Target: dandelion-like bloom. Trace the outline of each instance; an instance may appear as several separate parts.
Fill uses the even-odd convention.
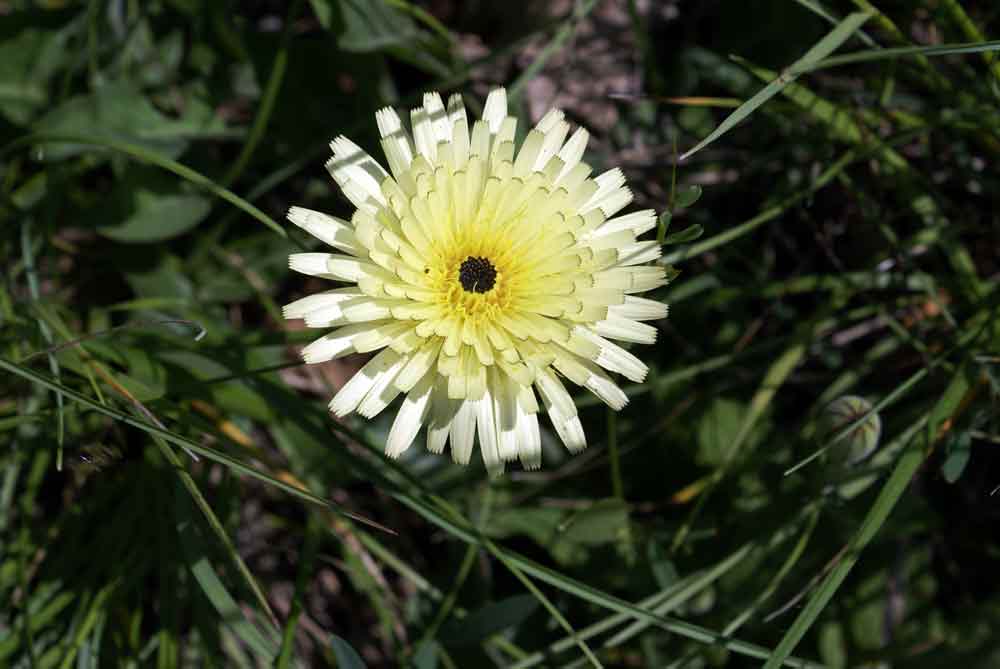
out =
[[[350,222],[294,206],[288,219],[340,252],[292,254],[289,267],[301,273],[352,284],[300,299],[284,307],[285,318],[304,318],[308,327],[338,328],[305,347],[301,355],[310,364],[356,353],[380,351],[340,389],[328,406],[337,417],[356,411],[369,419],[383,410],[400,394],[406,395],[388,436],[386,452],[394,458],[406,450],[426,423],[428,450],[440,454],[449,441],[455,462],[468,464],[478,431],[481,455],[491,476],[503,472],[504,462],[517,459],[529,470],[540,467],[539,397],[559,437],[572,453],[586,447],[585,433],[562,377],[587,388],[616,411],[625,406],[628,398],[607,372],[641,383],[647,372],[646,364],[609,339],[646,344],[655,342],[656,328],[642,322],[666,317],[667,305],[635,295],[667,283],[665,267],[647,264],[661,255],[658,243],[636,239],[657,224],[652,209],[615,217],[633,198],[617,168],[591,179],[591,167],[580,161],[589,135],[580,127],[566,140],[569,128],[560,110],[550,110],[516,148],[514,118],[507,115],[506,92],[500,87],[489,94],[482,118],[470,127],[460,95],[451,96],[446,109],[438,93],[425,94],[422,107],[412,110],[412,140],[392,108],[378,110],[376,117],[390,173],[346,137],[335,138],[327,168],[356,210]]]

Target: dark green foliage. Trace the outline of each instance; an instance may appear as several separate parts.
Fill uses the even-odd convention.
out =
[[[16,2],[0,2],[0,554],[0,667],[262,666],[413,667],[566,666],[650,667],[869,666],[992,668],[1000,664],[1000,533],[998,262],[1000,134],[1000,10],[979,0],[696,2],[577,2],[569,15],[547,16],[542,3],[418,2],[411,0],[185,0]],[[394,407],[372,421],[331,419],[325,403],[363,358],[307,369],[295,349],[314,337],[283,322],[279,306],[322,286],[287,270],[287,254],[317,245],[281,221],[291,204],[349,214],[323,167],[329,140],[342,133],[380,157],[374,112],[383,105],[412,106],[424,90],[462,91],[475,117],[486,89],[500,82],[512,87],[523,118],[548,89],[568,95],[567,114],[595,136],[586,159],[598,170],[623,164],[638,205],[662,212],[657,233],[677,280],[654,296],[672,304],[655,346],[634,349],[652,368],[621,413],[612,416],[593,396],[577,396],[591,447],[572,458],[545,424],[543,470],[489,481],[480,463],[463,469],[415,444],[397,463],[381,455]],[[836,455],[870,416],[831,431],[822,414],[836,399],[849,397],[880,415],[880,447],[858,460]]]

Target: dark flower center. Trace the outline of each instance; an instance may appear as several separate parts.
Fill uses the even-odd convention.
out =
[[[463,261],[459,269],[459,281],[466,292],[485,293],[491,290],[495,285],[497,274],[496,269],[486,257],[469,257]]]

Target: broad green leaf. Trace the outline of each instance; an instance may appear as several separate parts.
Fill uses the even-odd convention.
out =
[[[330,639],[331,647],[335,656],[337,669],[367,669],[367,666],[354,648],[345,640],[335,634],[331,634]]]
[[[700,420],[697,429],[697,440],[698,448],[695,458],[698,464],[707,467],[718,467],[724,463],[731,444],[738,433],[746,411],[745,405],[736,401],[725,398],[715,398]]]
[[[334,18],[334,5],[335,0],[310,0],[310,4],[319,22],[324,28],[329,30],[333,26]]]
[[[694,241],[701,237],[704,231],[703,227],[699,224],[695,224],[668,236],[663,240],[662,244],[666,245],[686,243]]]
[[[678,191],[675,200],[675,206],[679,208],[688,208],[695,204],[700,198],[703,192],[701,186],[697,185],[692,185]]]
[[[420,644],[415,651],[412,659],[412,663],[415,669],[437,669],[438,665],[438,654],[440,647],[436,641],[432,640],[428,640]]]
[[[608,498],[597,501],[584,510],[570,514],[559,527],[561,541],[584,545],[599,545],[614,542],[627,522],[628,516],[628,505],[621,500]]]
[[[73,31],[64,21],[67,15],[62,12],[6,12],[0,22],[0,114],[15,125],[27,125],[37,112],[44,109],[49,100],[47,87],[50,80],[57,71],[72,59],[72,52],[66,48]]]
[[[140,298],[145,300],[166,299],[176,300],[181,304],[189,303],[195,298],[196,288],[190,277],[187,275],[185,265],[177,256],[164,254],[142,252],[142,256],[134,253],[132,257],[141,259],[135,268],[125,263],[121,268],[128,285]]]
[[[141,168],[127,173],[124,179],[117,184],[103,210],[103,219],[109,222],[97,228],[101,234],[116,241],[131,243],[145,243],[163,241],[183,234],[198,224],[208,213],[211,207],[210,198],[195,192],[189,192],[176,180],[150,168]]]
[[[958,481],[965,469],[971,456],[971,436],[968,431],[961,431],[951,436],[947,442],[945,459],[941,466],[942,475],[948,483],[954,483]]]
[[[261,395],[250,388],[244,382],[237,380],[225,383],[212,384],[199,388],[198,381],[228,376],[234,371],[222,361],[222,356],[198,353],[191,351],[160,351],[157,357],[172,375],[170,384],[178,393],[184,387],[191,396],[205,399],[224,412],[231,412],[262,420],[268,420],[274,415],[273,408]]]
[[[163,155],[138,144],[78,134],[34,134],[17,139],[9,146],[26,145],[68,146],[79,145],[97,147],[108,149],[124,154],[143,162],[165,169],[227,201],[264,224],[283,237],[288,236],[283,227],[262,211],[242,198],[200,173]]]
[[[669,558],[664,543],[654,538],[649,541],[646,552],[647,561],[654,578],[658,586],[662,589],[666,589],[672,586],[680,578],[676,567],[673,562]]]
[[[109,140],[130,142],[152,150],[167,158],[176,158],[186,149],[188,136],[193,128],[182,122],[170,119],[154,107],[138,89],[128,82],[117,81],[106,84],[89,94],[73,97],[53,108],[34,125],[34,132],[42,134],[58,134],[81,135],[91,140]],[[46,159],[65,158],[89,150],[80,144],[47,145],[43,153]]]
[[[376,51],[395,46],[402,46],[416,39],[420,34],[415,22],[409,17],[382,0],[340,0],[336,3],[339,7],[341,23],[338,34],[338,45],[346,51],[365,52]]]
[[[560,564],[577,564],[585,560],[591,547],[614,543],[621,538],[619,534],[626,523],[628,515],[628,506],[620,500],[609,498],[598,500],[584,510],[570,510],[547,507],[513,508],[492,515],[486,529],[491,536],[502,537],[520,534],[528,536],[541,546],[548,549]]]
[[[478,643],[492,635],[521,624],[538,608],[539,602],[531,595],[524,594],[515,596],[489,604],[459,620],[452,620],[441,629],[439,639],[446,644],[471,644]]]

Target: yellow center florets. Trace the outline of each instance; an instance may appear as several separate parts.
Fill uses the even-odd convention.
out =
[[[495,244],[481,243],[462,243],[442,257],[428,273],[432,281],[432,288],[437,294],[437,303],[445,313],[464,322],[471,319],[473,326],[494,321],[500,313],[510,308],[512,297],[511,276]]]

